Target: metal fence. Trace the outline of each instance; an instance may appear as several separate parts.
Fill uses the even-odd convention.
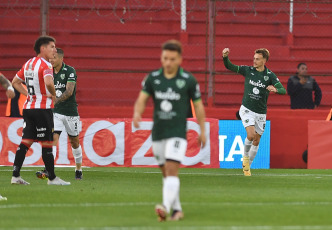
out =
[[[233,81],[232,74],[224,69],[221,58],[222,47],[230,46],[233,60],[238,64],[251,64],[253,50],[262,46],[269,48],[271,52],[270,68],[280,76],[286,75],[282,83],[287,83],[287,77],[296,71],[296,64],[303,61],[307,63],[312,75],[331,75],[330,64],[332,53],[329,47],[332,43],[329,39],[330,34],[327,30],[332,22],[331,2],[306,0],[292,1],[279,0],[273,1],[261,0],[257,1],[231,0],[227,1],[209,0],[89,0],[82,1],[70,0],[0,0],[0,33],[1,57],[0,70],[10,78],[26,59],[34,55],[31,47],[38,34],[49,34],[56,37],[58,45],[65,49],[65,61],[76,68],[80,78],[78,97],[81,102],[123,105],[131,105],[136,97],[140,83],[146,73],[159,67],[160,46],[163,41],[174,38],[180,40],[184,46],[184,67],[193,73],[199,80],[204,97],[204,102],[212,106],[236,106],[240,103],[242,79]],[[235,86],[236,93],[230,93],[229,88]],[[234,102],[231,98],[236,98]],[[95,79],[92,83],[91,78]]]

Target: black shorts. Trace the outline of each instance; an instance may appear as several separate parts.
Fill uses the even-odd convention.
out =
[[[36,141],[53,141],[53,130],[54,128],[53,113],[51,109],[24,109],[23,112],[24,125],[23,126],[23,132],[22,139],[26,139]]]

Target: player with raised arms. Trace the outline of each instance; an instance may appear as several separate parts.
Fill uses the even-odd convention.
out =
[[[269,58],[270,54],[267,49],[263,48],[255,50],[253,62],[253,66],[238,66],[231,63],[228,56],[229,56],[230,51],[229,47],[223,50],[223,61],[226,68],[232,71],[240,74],[245,77],[245,84],[242,104],[239,111],[244,128],[245,127],[247,135],[244,145],[243,170],[245,176],[251,176],[250,167],[257,153],[259,147],[260,139],[264,131],[266,122],[267,102],[270,91],[271,92],[279,94],[286,94],[286,90],[280,82],[276,75],[271,71],[265,65]]]
[[[133,124],[135,128],[139,128],[139,123],[141,120],[141,116],[145,109],[148,99],[152,97],[154,104],[154,110],[152,134],[152,147],[153,153],[162,172],[163,178],[163,203],[156,205],[155,209],[160,221],[165,221],[172,209],[172,213],[170,220],[176,221],[183,218],[183,214],[179,196],[180,186],[180,181],[178,175],[180,164],[184,158],[187,147],[186,133],[187,123],[186,117],[190,104],[190,99],[193,100],[195,110],[198,123],[200,127],[199,142],[204,148],[206,142],[205,131],[205,113],[200,91],[199,85],[196,80],[191,74],[180,67],[182,60],[182,48],[181,43],[175,40],[170,40],[163,44],[162,49],[161,58],[162,68],[152,72],[145,78],[142,84],[143,88],[139,95],[134,107]]]
[[[70,185],[70,182],[64,181],[55,175],[54,168],[54,157],[52,152],[53,138],[53,129],[54,125],[52,108],[54,107],[53,102],[56,96],[53,78],[53,70],[52,65],[48,62],[52,57],[53,59],[56,52],[55,43],[55,38],[48,36],[41,36],[36,41],[34,47],[37,56],[28,60],[17,73],[12,82],[14,88],[15,88],[22,94],[28,96],[23,108],[23,121],[24,119],[22,140],[16,152],[13,170],[13,175],[11,181],[12,184],[18,184],[29,185],[20,175],[20,171],[24,161],[26,154],[33,142],[37,141],[41,143],[42,149],[42,158],[45,164],[45,167],[49,174],[48,183],[50,185]],[[23,87],[22,82],[26,83],[27,89]]]

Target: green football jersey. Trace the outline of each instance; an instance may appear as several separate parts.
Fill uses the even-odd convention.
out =
[[[164,75],[162,69],[152,72],[147,76],[143,82],[143,87],[142,91],[146,93],[152,97],[154,102],[154,116],[153,118],[154,122],[152,132],[152,141],[175,137],[186,138],[186,121],[188,112],[190,108],[190,100],[196,101],[201,99],[201,95],[199,85],[194,77],[190,73],[185,71],[180,67],[177,75],[171,79],[167,79]]]
[[[63,63],[61,69],[58,73],[53,74],[54,78],[54,82],[56,93],[56,97],[60,97],[66,90],[67,81],[68,82],[75,82],[75,84],[77,80],[77,77],[76,72],[74,68]],[[53,112],[68,116],[79,116],[77,106],[78,106],[76,100],[76,84],[73,93],[67,100],[57,103],[54,107],[54,108]]]
[[[278,91],[277,94],[285,94],[286,91],[275,74],[267,68],[265,67],[264,71],[260,72],[256,70],[253,66],[237,66],[232,64],[228,58],[224,58],[224,63],[226,68],[238,73],[239,73],[245,77],[244,96],[243,94],[242,105],[254,112],[261,114],[266,114],[267,110],[267,103],[268,97],[270,92],[266,89],[270,84],[276,87]]]

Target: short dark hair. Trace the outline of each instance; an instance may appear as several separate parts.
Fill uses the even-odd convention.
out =
[[[62,57],[64,57],[64,51],[60,48],[57,47],[56,49],[58,54]]]
[[[181,56],[182,52],[182,45],[179,41],[175,40],[169,40],[165,42],[162,46],[162,50],[166,50],[175,51],[179,53]]]
[[[307,66],[306,63],[302,62],[297,65],[297,69],[298,69],[303,65]]]
[[[54,38],[50,36],[41,36],[35,41],[34,48],[34,49],[37,55],[40,54],[40,48],[41,46],[49,44],[50,42],[54,42],[56,41],[55,38]]]
[[[263,58],[267,60],[265,61],[268,61],[270,54],[270,52],[265,48],[259,48],[261,49],[256,49],[255,52],[257,54],[262,54]]]

